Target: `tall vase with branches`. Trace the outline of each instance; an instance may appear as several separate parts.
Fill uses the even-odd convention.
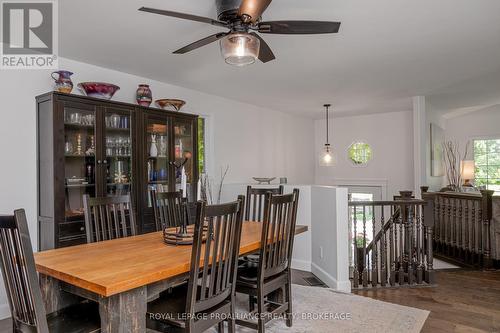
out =
[[[463,156],[461,153],[460,146],[457,142],[449,141],[445,141],[443,144],[444,160],[446,168],[446,174],[448,183],[450,188],[454,191],[459,192],[461,189],[462,181],[462,161],[465,160],[468,154],[469,147],[469,143],[467,143]]]
[[[220,181],[217,187],[217,197],[214,196],[213,189],[213,185],[209,175],[207,174],[202,174],[200,178],[201,188],[201,200],[205,201],[208,205],[217,204],[221,204],[222,191],[225,179],[229,170],[229,164],[224,168],[221,167],[220,174]]]

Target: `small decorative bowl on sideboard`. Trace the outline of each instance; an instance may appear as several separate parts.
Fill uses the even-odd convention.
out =
[[[100,82],[82,82],[78,84],[78,88],[88,96],[90,97],[94,97],[103,99],[110,100],[113,96],[120,88],[120,87],[113,84]]]
[[[185,101],[177,99],[160,99],[155,101],[155,103],[159,108],[170,111],[180,111],[180,110],[186,103]]]

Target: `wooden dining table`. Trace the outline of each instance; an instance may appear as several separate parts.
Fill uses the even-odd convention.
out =
[[[99,303],[99,309],[101,320],[101,331],[127,333],[133,332],[142,333],[146,332],[146,320],[147,302],[159,297],[160,293],[186,280],[189,273],[192,246],[182,245],[169,245],[164,243],[162,232],[156,232],[136,236],[51,250],[35,253],[35,261],[40,280],[41,289],[47,313],[52,313],[80,301],[82,297]],[[262,223],[250,221],[243,222],[239,255],[254,253],[260,249]],[[296,225],[296,235],[308,231],[308,226]]]

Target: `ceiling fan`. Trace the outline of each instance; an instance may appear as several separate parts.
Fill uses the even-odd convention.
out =
[[[175,54],[183,54],[220,40],[221,53],[227,63],[236,66],[242,66],[254,63],[257,58],[264,63],[274,60],[275,56],[269,46],[256,32],[267,34],[319,34],[338,33],[341,22],[313,21],[262,21],[261,16],[273,0],[216,0],[218,18],[214,19],[172,11],[141,7],[140,11],[184,19],[208,24],[229,29],[229,31],[217,33],[197,41],[173,52]]]

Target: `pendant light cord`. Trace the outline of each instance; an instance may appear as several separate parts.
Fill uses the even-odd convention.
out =
[[[325,104],[324,106],[326,109],[326,144],[329,145],[329,107],[332,105],[328,104]]]

